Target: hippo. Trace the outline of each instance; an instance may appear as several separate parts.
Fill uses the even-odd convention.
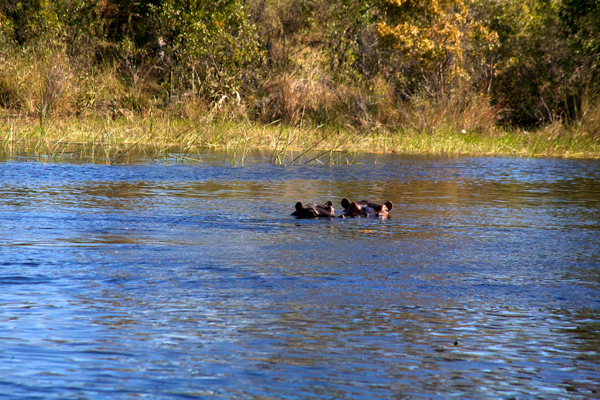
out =
[[[304,205],[301,202],[297,202],[295,206],[296,211],[295,211],[290,215],[298,216],[296,217],[300,219],[311,218],[318,218],[322,217],[329,218],[335,217],[333,205],[332,201],[328,201],[323,205],[311,203]]]
[[[392,210],[393,206],[392,202],[388,201],[383,204],[378,204],[367,200],[363,200],[356,202],[351,202],[346,198],[342,198],[341,204],[344,209],[344,211],[341,217],[376,217],[384,219],[389,218],[388,212]]]

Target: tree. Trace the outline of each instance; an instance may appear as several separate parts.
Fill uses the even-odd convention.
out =
[[[399,88],[404,97],[409,97],[416,92],[424,92],[433,98],[443,97],[454,87],[469,80],[469,73],[465,59],[465,51],[475,43],[483,43],[490,47],[494,47],[497,37],[483,25],[472,20],[465,0],[381,0],[381,11],[384,17],[376,26],[375,30],[383,48],[387,50],[390,61],[388,66],[397,76]]]
[[[559,14],[572,56],[570,60],[572,64],[573,74],[573,79],[581,90],[588,90],[587,94],[596,97],[600,96],[600,2],[593,0],[564,0],[559,10]]]
[[[204,96],[214,101],[229,96],[238,97],[243,86],[256,75],[252,72],[262,61],[262,52],[259,46],[256,26],[252,25],[242,2],[238,0],[212,1],[208,2],[199,0],[191,1],[169,0],[158,6],[153,7],[154,21],[153,25],[159,27],[157,43],[158,54],[168,72],[170,90],[176,87]]]

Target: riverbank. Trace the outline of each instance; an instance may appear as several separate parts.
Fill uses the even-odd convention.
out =
[[[291,126],[278,122],[265,125],[248,121],[223,120],[210,116],[203,119],[192,120],[162,116],[133,116],[114,119],[97,117],[53,119],[45,120],[26,118],[4,117],[0,123],[0,143],[5,153],[16,153],[58,158],[67,153],[72,154],[74,148],[84,156],[106,156],[110,161],[136,148],[147,149],[152,152],[176,152],[190,154],[202,148],[224,149],[243,155],[251,149],[260,149],[269,153],[272,162],[281,164],[297,161],[298,155],[335,153],[388,152],[404,154],[509,156],[528,157],[600,158],[600,137],[559,126],[551,126],[535,131],[496,129],[490,133],[481,133],[458,128],[448,125],[425,129],[373,130],[369,132],[362,132],[350,126]]]

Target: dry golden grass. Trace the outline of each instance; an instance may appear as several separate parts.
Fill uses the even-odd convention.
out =
[[[574,157],[600,157],[600,101],[587,101],[582,105],[575,124],[568,125],[559,120],[533,132],[499,128],[496,123],[501,110],[492,107],[485,98],[468,90],[458,90],[434,102],[431,97],[415,96],[400,103],[391,83],[379,78],[358,85],[342,78],[334,82],[315,53],[307,50],[297,57],[298,67],[295,71],[276,74],[266,78],[256,93],[240,93],[211,102],[193,93],[180,93],[168,102],[158,95],[161,89],[148,74],[139,73],[132,86],[114,64],[90,68],[76,64],[60,51],[47,54],[12,54],[0,67],[0,141],[5,149],[50,155],[62,154],[67,147],[79,146],[82,153],[105,154],[112,158],[134,146],[144,146],[160,153],[175,147],[185,153],[203,147],[230,149],[235,153],[259,147],[271,153],[270,162],[281,163],[299,161],[298,156],[309,152],[328,153],[331,160],[334,152],[393,152],[417,154],[449,154]]]

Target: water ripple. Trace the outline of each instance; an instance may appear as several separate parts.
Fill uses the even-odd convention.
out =
[[[0,178],[0,390],[4,399],[127,398],[340,398],[349,399],[428,398],[597,398],[600,392],[600,165],[597,161],[489,158],[400,157],[396,155],[367,155],[353,165],[328,167],[310,165],[281,168],[259,162],[240,168],[218,159],[199,165],[152,162],[118,166],[3,162]],[[363,219],[298,220],[289,215],[296,201],[333,201],[338,212],[341,197],[395,202],[391,220]]]

